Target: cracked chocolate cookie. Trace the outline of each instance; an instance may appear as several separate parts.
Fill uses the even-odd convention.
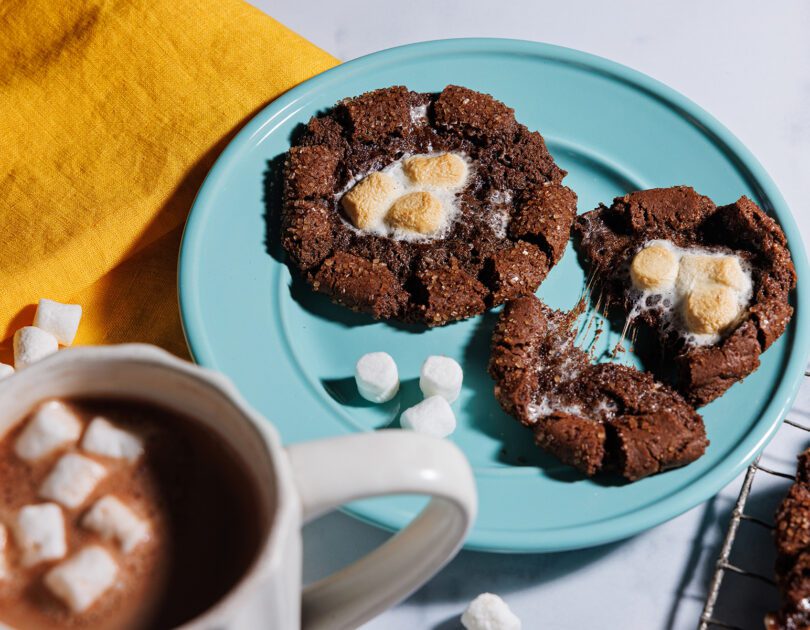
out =
[[[594,364],[588,354],[575,345],[574,323],[581,310],[563,312],[552,310],[533,295],[510,301],[504,308],[493,335],[489,371],[495,382],[495,395],[504,410],[533,431],[536,443],[547,451],[590,476],[605,470],[616,471],[631,481],[694,461],[703,454],[708,443],[701,416],[676,392],[650,375],[630,367],[612,363]]]
[[[810,599],[810,448],[800,455],[796,480],[778,508],[775,517],[774,535],[777,553],[777,558],[775,570],[777,586],[781,595],[781,610],[767,615],[765,626],[768,630],[802,630],[810,627],[810,609],[807,604]]]
[[[640,322],[656,329],[666,353],[672,357],[677,373],[673,384],[693,405],[702,406],[723,394],[730,386],[758,368],[760,355],[783,333],[794,311],[787,300],[797,281],[783,230],[752,201],[744,196],[732,204],[719,207],[687,186],[639,191],[615,199],[610,207],[602,205],[578,218],[574,229],[579,238],[579,247],[589,262],[596,289],[609,304],[622,308],[629,326]]]
[[[512,109],[488,95],[450,85],[438,94],[420,94],[401,87],[385,88],[343,101],[327,112],[312,119],[288,154],[285,167],[281,236],[284,249],[312,288],[330,296],[333,301],[378,318],[438,325],[473,316],[512,298],[533,293],[564,251],[576,213],[576,194],[560,183],[566,173],[557,166],[547,150],[542,136],[517,122]]]

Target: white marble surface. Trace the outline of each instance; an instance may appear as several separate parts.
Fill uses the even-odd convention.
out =
[[[683,92],[723,121],[758,157],[777,182],[799,222],[806,243],[810,240],[810,218],[805,207],[810,194],[810,4],[804,0],[724,0],[663,3],[642,0],[541,2],[529,0],[495,2],[484,0],[335,1],[251,0],[256,5],[344,61],[380,49],[421,40],[467,36],[511,37],[554,43],[595,53],[639,69]],[[498,555],[464,552],[409,600],[366,625],[371,630],[459,629],[458,617],[469,599],[486,589],[501,594],[524,621],[524,628],[571,630],[594,628],[684,629],[695,628],[711,570],[740,482],[739,478],[712,501],[631,540],[585,551],[546,555]],[[388,535],[337,513],[317,521],[305,529],[305,577],[309,580],[329,572],[379,544]],[[721,599],[721,614],[745,628],[761,628],[761,611],[773,604],[773,593],[756,583],[731,576]],[[737,549],[740,563],[767,571],[772,560],[768,537],[749,524]],[[783,470],[791,470],[793,454],[810,441],[796,430],[785,426],[767,451],[767,462]],[[768,519],[782,489],[758,477],[750,502],[753,510]],[[810,386],[804,386],[792,417],[810,422]]]

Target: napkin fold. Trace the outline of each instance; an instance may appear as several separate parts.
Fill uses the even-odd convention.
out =
[[[30,324],[39,297],[83,304],[85,314],[76,343],[88,344],[142,341],[158,344],[175,353],[186,356],[177,306],[176,263],[183,224],[195,195],[211,165],[235,132],[259,109],[296,84],[338,63],[335,59],[242,0],[4,0],[0,5],[0,341],[0,360],[9,361],[10,338],[18,327]]]

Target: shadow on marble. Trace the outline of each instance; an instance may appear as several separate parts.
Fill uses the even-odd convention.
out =
[[[584,550],[547,554],[503,554],[463,551],[427,584],[411,596],[410,602],[422,605],[468,601],[483,592],[490,591],[503,595],[540,585],[571,573],[614,552],[622,546],[621,542]],[[310,583],[332,573],[372,550],[387,540],[390,534],[340,513],[332,513],[306,526],[304,530],[304,583]],[[438,628],[449,627],[443,623]]]
[[[703,505],[703,515],[694,537],[690,554],[681,577],[665,628],[673,630],[682,626],[678,616],[680,603],[687,598],[699,598],[701,609],[715,571],[715,563],[720,552],[736,499],[724,501],[717,496]],[[778,593],[776,588],[757,579],[726,571],[713,617],[729,624],[744,628],[761,628],[764,615],[778,607]],[[742,520],[730,556],[731,563],[746,570],[773,579],[773,568],[776,554],[771,531],[754,522]],[[758,473],[744,511],[748,515],[772,524],[775,511],[789,487],[789,482]],[[694,586],[696,581],[699,585],[701,597],[689,593],[690,585]]]

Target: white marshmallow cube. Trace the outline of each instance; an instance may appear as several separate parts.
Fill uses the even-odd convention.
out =
[[[46,575],[44,580],[47,587],[68,606],[74,613],[81,613],[90,607],[114,584],[119,568],[110,553],[100,546],[93,545],[84,548],[69,559],[49,571]]]
[[[437,355],[428,357],[423,364],[420,373],[419,386],[425,397],[437,395],[441,396],[451,403],[457,399],[461,390],[463,379],[463,371],[458,362],[449,357]]]
[[[391,356],[384,352],[373,352],[364,355],[357,361],[355,372],[355,378],[360,395],[367,400],[377,403],[382,403],[391,400],[397,393],[399,389],[399,378],[396,364]]]
[[[28,326],[17,330],[14,336],[13,341],[15,368],[19,370],[51,354],[57,352],[58,348],[58,341],[54,335],[42,329],[32,326]]]
[[[5,378],[14,374],[15,370],[11,365],[0,363],[0,379]]]
[[[129,553],[142,543],[150,539],[150,528],[148,522],[143,520],[121,501],[113,495],[106,495],[95,503],[82,520],[82,525],[87,528],[98,533],[106,540],[113,539],[118,541],[124,553]]]
[[[0,524],[0,582],[8,577],[8,565],[6,555],[6,550],[8,542],[8,534],[7,529],[4,525]]]
[[[401,415],[400,423],[403,428],[442,438],[452,434],[456,427],[456,419],[448,401],[440,396],[431,396],[416,405],[405,410]]]
[[[474,599],[463,614],[461,618],[462,625],[468,630],[521,630],[522,625],[520,619],[512,612],[508,606],[499,596],[489,593],[484,593]]]
[[[33,325],[54,335],[61,345],[70,346],[74,341],[82,314],[82,309],[80,305],[64,304],[48,299],[40,299]]]
[[[41,405],[35,412],[17,439],[14,446],[16,455],[26,461],[35,461],[47,455],[58,449],[75,443],[81,435],[82,425],[80,419],[65,405],[58,401],[48,401]]]
[[[17,545],[22,551],[22,564],[27,567],[46,561],[59,559],[65,556],[67,549],[64,518],[62,511],[59,506],[53,503],[24,506],[19,512],[14,530],[15,538]]]
[[[132,462],[140,458],[144,451],[142,440],[133,434],[118,428],[104,418],[98,417],[92,420],[86,431],[81,444],[82,449],[91,453],[107,457],[125,459]]]
[[[39,493],[42,498],[53,500],[68,508],[76,508],[82,505],[93,491],[98,483],[106,474],[106,468],[97,462],[75,453],[69,453],[62,456],[41,485]]]

